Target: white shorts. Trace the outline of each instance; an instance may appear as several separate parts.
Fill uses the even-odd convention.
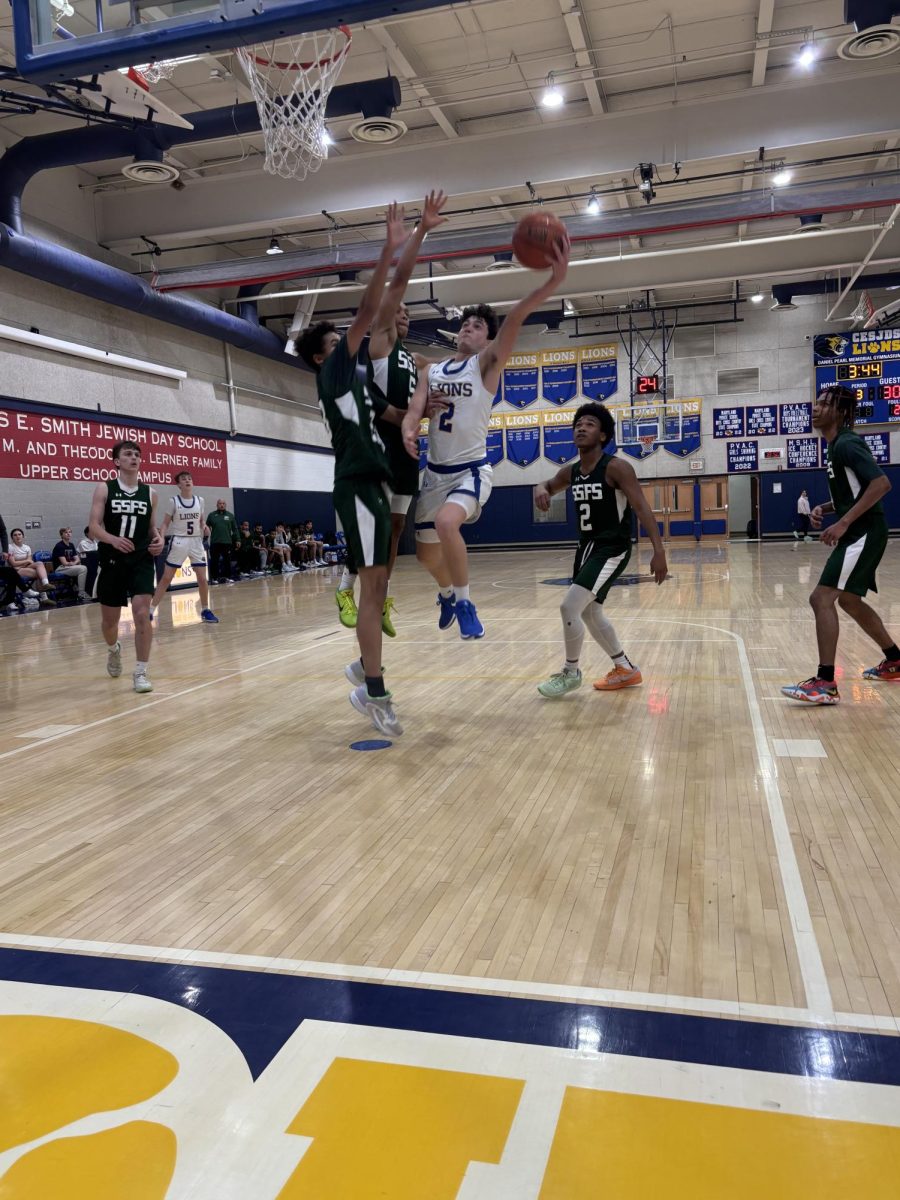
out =
[[[492,491],[492,467],[486,460],[453,467],[449,470],[434,468],[430,463],[423,473],[416,511],[416,540],[423,542],[438,542],[439,538],[435,526],[435,517],[444,503],[451,502],[463,508],[466,514],[465,525],[477,521]]]
[[[166,565],[172,567],[180,567],[186,559],[190,558],[191,566],[205,568],[207,564],[206,552],[201,538],[175,537],[172,541],[166,557]]]
[[[406,515],[408,513],[413,497],[412,495],[395,493],[391,493],[390,510],[392,514]]]

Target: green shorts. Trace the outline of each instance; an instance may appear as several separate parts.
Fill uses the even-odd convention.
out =
[[[345,536],[350,561],[358,568],[387,565],[390,550],[391,528],[390,493],[386,481],[357,477],[335,480],[333,494],[334,505]]]
[[[118,608],[125,607],[133,596],[154,594],[156,584],[156,575],[154,559],[149,553],[134,562],[123,558],[102,561],[99,566],[96,584],[96,596],[101,605]]]
[[[631,552],[631,543],[616,546],[598,545],[592,540],[580,544],[577,551],[573,571],[573,584],[583,587],[594,593],[597,602],[603,604],[611,586],[623,572],[629,561]]]
[[[400,428],[386,422],[377,422],[378,431],[384,443],[391,472],[391,490],[395,495],[414,496],[418,495],[420,474],[418,460],[411,457],[405,449]]]
[[[860,536],[853,535],[853,540],[842,539],[834,549],[827,560],[819,581],[820,585],[862,596],[869,591],[877,592],[876,571],[886,548],[888,537],[886,522],[880,522]]]

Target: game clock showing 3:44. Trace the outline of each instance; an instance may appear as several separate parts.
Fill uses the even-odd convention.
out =
[[[836,379],[841,382],[881,378],[883,365],[881,362],[847,362],[838,364],[836,368]]]

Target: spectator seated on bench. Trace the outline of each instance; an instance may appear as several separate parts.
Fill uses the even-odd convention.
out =
[[[66,579],[74,583],[77,601],[85,604],[89,598],[86,592],[87,566],[83,564],[72,539],[72,528],[64,527],[59,530],[60,539],[53,548],[52,555],[53,572],[50,581],[62,581]]]

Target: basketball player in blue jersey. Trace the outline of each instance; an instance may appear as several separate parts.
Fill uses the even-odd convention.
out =
[[[591,402],[577,409],[573,424],[573,439],[579,454],[579,463],[565,466],[549,481],[534,487],[534,502],[541,511],[548,511],[552,495],[571,487],[579,521],[580,540],[573,570],[573,581],[560,607],[565,645],[565,660],[562,670],[538,686],[539,693],[546,698],[558,698],[582,686],[580,658],[586,628],[612,659],[612,669],[603,680],[593,683],[597,691],[613,691],[642,684],[641,673],[625,654],[615,630],[604,612],[604,602],[613,583],[623,573],[631,554],[631,508],[649,534],[653,549],[649,571],[660,585],[667,576],[666,558],[658,527],[631,464],[607,454],[604,447],[614,438],[615,422],[606,406]]]
[[[416,513],[417,557],[438,583],[439,629],[449,628],[456,619],[463,640],[482,638],[485,632],[469,593],[468,551],[460,527],[476,521],[492,490],[492,470],[487,457],[486,445],[491,409],[503,369],[513,351],[517,337],[525,319],[560,288],[568,269],[569,243],[553,245],[550,278],[513,307],[500,327],[491,306],[480,305],[463,310],[455,357],[431,365],[421,376],[402,428],[408,454],[418,458],[418,430],[428,402],[442,397],[447,407],[429,418],[428,457]]]
[[[172,541],[166,557],[166,565],[151,602],[151,618],[168,589],[177,570],[188,558],[197,579],[201,608],[200,618],[206,623],[218,623],[218,619],[209,607],[209,589],[207,571],[207,557],[202,538],[209,535],[209,529],[205,522],[205,508],[203,498],[194,494],[192,477],[189,471],[182,471],[174,478],[180,492],[170,499],[160,532],[164,539],[171,529]]]

